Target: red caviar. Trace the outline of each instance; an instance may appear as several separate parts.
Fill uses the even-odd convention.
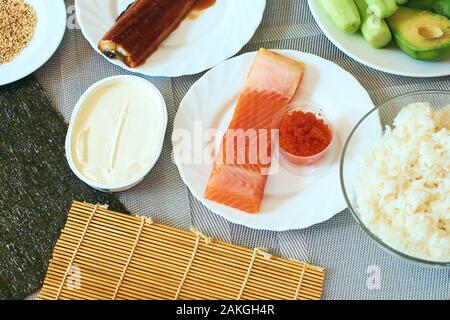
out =
[[[324,120],[317,117],[314,113],[310,112],[294,111],[283,118],[280,125],[280,141],[280,147],[291,154],[301,157],[310,157],[318,154],[326,149],[330,144],[332,140],[332,132],[330,127],[326,124]]]

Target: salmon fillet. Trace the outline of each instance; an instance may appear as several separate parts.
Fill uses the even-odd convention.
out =
[[[206,199],[229,206],[248,213],[258,213],[263,196],[271,163],[272,149],[272,140],[271,131],[275,116],[281,111],[285,109],[294,96],[302,80],[304,72],[304,64],[295,60],[265,49],[261,49],[256,56],[241,94],[232,120],[226,133],[223,138],[213,166],[212,172],[204,195]]]

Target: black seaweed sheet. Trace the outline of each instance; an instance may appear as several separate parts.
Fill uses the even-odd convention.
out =
[[[112,210],[126,212],[125,208],[114,195],[98,192],[83,183],[71,172],[65,157],[64,143],[67,127],[62,117],[54,108],[42,88],[33,76],[19,82],[0,87],[0,299],[21,299],[36,291],[41,285],[55,244],[66,221],[68,211],[73,200],[86,201],[93,203],[108,204]]]

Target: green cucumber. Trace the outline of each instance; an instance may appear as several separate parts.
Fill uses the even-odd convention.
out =
[[[408,1],[409,0],[396,0],[396,1],[399,6],[402,5],[406,4]]]
[[[365,0],[368,6],[368,7],[372,14],[381,19],[384,19],[389,17],[396,12],[398,8],[397,1],[395,0]]]
[[[356,5],[353,0],[318,0],[319,4],[332,22],[340,29],[345,32],[350,34],[354,33],[359,30],[361,24],[361,20],[358,9]]]
[[[369,12],[367,4],[365,0],[355,0],[359,10],[362,21],[361,27],[361,31],[364,37],[369,44],[374,48],[382,48],[386,46],[390,43],[392,39],[392,35],[386,21],[375,16]]]

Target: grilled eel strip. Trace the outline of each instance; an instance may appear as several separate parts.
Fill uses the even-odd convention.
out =
[[[100,51],[106,56],[111,59],[118,59],[122,61],[129,67],[134,68],[144,63],[147,59],[169,35],[173,32],[195,4],[196,0],[136,0],[118,19],[115,24],[105,35],[99,44]]]

